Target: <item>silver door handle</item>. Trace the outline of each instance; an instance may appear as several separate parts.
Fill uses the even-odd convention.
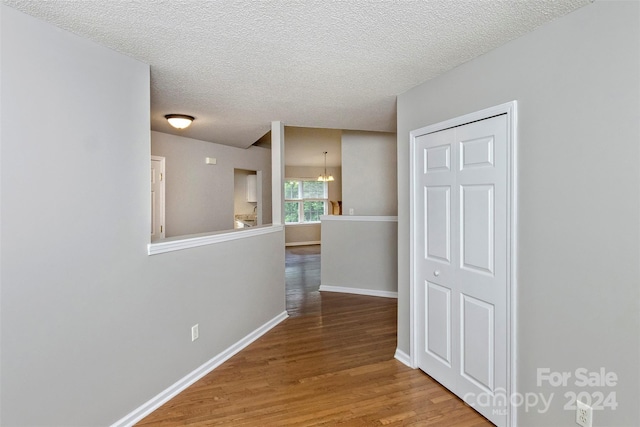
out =
[[[434,276],[438,277],[440,274],[441,273],[437,270],[436,270],[433,272]]]

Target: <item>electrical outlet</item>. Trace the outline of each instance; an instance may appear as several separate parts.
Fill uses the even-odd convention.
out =
[[[354,208],[349,208],[348,213],[349,211],[349,215],[354,215]]]
[[[199,326],[200,325],[196,324],[191,328],[191,334],[192,342],[198,339],[199,337]]]
[[[581,426],[586,427],[592,427],[592,407],[578,400],[576,402],[577,406],[576,415],[576,423]]]

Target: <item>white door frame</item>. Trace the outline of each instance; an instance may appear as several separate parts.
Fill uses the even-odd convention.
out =
[[[156,161],[160,162],[161,170],[161,183],[160,190],[161,188],[160,201],[160,212],[156,212],[159,214],[159,220],[161,224],[161,230],[160,236],[152,240],[163,239],[166,234],[166,222],[165,224],[166,208],[166,158],[162,156],[151,155],[150,158],[151,162]],[[153,223],[153,218],[151,220]],[[153,215],[153,212],[150,213]]]
[[[417,243],[415,233],[416,210],[415,183],[416,176],[415,165],[415,157],[416,137],[463,125],[503,114],[507,114],[507,174],[507,263],[507,335],[506,339],[507,347],[507,387],[506,394],[508,412],[507,425],[516,426],[516,411],[511,402],[511,396],[517,390],[516,385],[516,337],[516,279],[517,219],[517,101],[512,101],[507,103],[485,109],[421,128],[410,132],[410,363],[412,368],[417,368],[417,327],[416,298],[417,286],[415,269],[416,265]]]

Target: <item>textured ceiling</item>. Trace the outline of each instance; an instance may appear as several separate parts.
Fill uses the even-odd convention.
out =
[[[2,0],[5,4],[150,64],[151,68],[151,129],[239,147],[250,146],[269,130],[271,121],[278,120],[291,126],[395,132],[396,95],[532,30],[540,25],[586,4],[591,0],[460,0],[396,1],[353,0],[343,1],[311,0],[307,1],[155,0]],[[194,124],[184,132],[169,127],[162,116],[170,113],[190,114],[196,117]]]

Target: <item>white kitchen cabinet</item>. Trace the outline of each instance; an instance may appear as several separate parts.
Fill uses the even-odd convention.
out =
[[[247,175],[247,202],[257,202],[257,175],[253,174],[251,175]]]

